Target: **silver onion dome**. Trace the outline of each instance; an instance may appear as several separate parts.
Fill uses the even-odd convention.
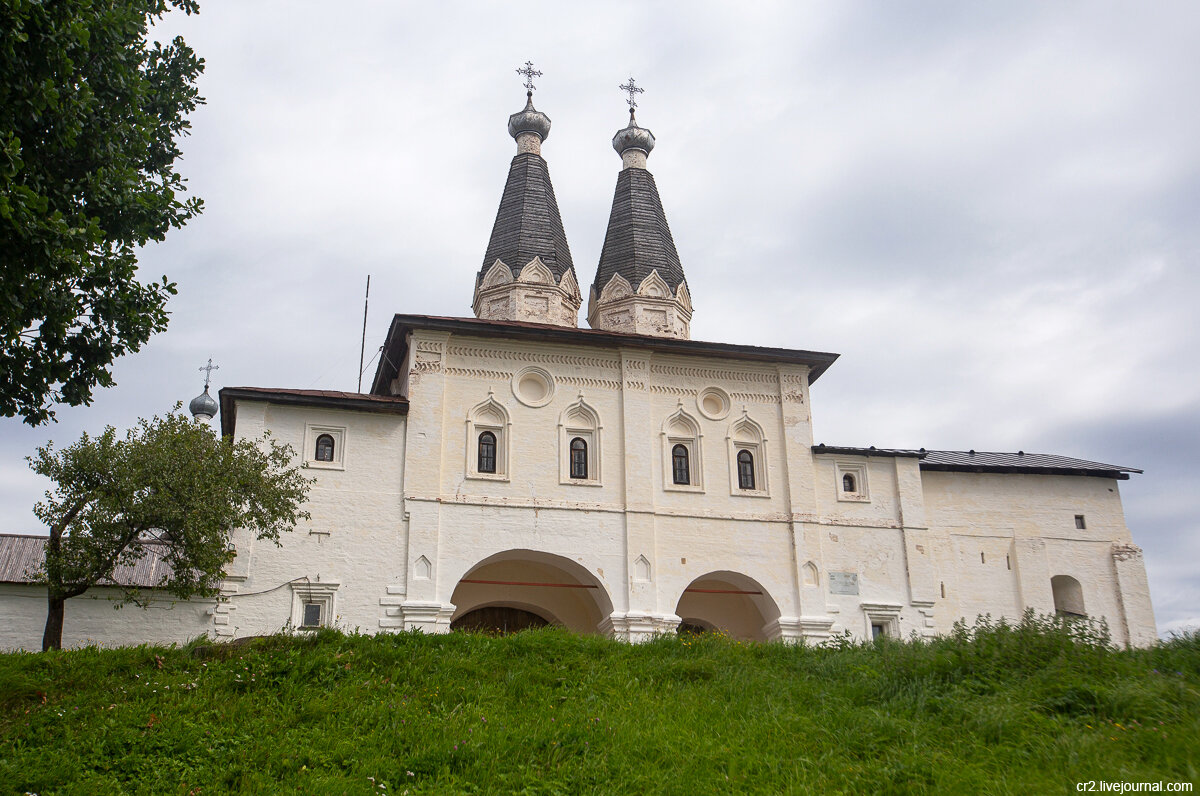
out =
[[[216,415],[219,407],[217,402],[209,393],[207,384],[203,393],[192,399],[189,404],[189,410],[194,418],[206,421],[211,419]]]
[[[631,107],[629,125],[616,133],[612,141],[613,148],[620,155],[629,150],[640,150],[648,155],[655,146],[655,138],[649,129],[639,127],[636,122],[634,111]]]
[[[532,91],[527,91],[527,104],[523,110],[510,116],[508,122],[508,132],[515,140],[521,133],[530,132],[537,134],[543,142],[548,136],[551,125],[551,120],[547,115],[535,109],[532,102]]]

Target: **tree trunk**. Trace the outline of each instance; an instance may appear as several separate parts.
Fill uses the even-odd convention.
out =
[[[42,652],[52,649],[61,649],[62,632],[65,612],[65,598],[51,595],[48,598],[48,614],[46,622],[42,645]]]

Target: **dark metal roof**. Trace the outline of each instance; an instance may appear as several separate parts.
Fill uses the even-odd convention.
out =
[[[477,284],[498,259],[508,265],[515,278],[534,257],[540,257],[557,280],[574,267],[546,162],[539,154],[521,153],[513,158],[481,269],[477,277]]]
[[[11,583],[37,583],[32,574],[43,564],[48,538],[43,536],[0,534],[0,582]],[[110,585],[130,587],[151,588],[158,586],[171,574],[171,569],[163,559],[161,544],[144,544],[146,553],[135,566],[118,565],[111,580],[102,581],[100,585]]]
[[[1092,476],[1127,480],[1130,473],[1143,473],[1139,469],[1057,455],[1019,452],[950,451],[918,449],[887,449],[828,446],[821,444],[812,447],[813,453],[869,456],[918,457],[920,470],[935,471]]]
[[[687,340],[524,322],[397,314],[392,322],[372,385],[372,393],[385,396],[389,383],[397,376],[399,365],[405,361],[408,334],[415,329],[442,331],[454,334],[504,339],[531,340],[563,344],[615,348],[621,347],[642,348],[678,355],[717,356],[750,361],[805,365],[810,368],[809,383],[814,382],[840,355],[832,353]]]
[[[227,387],[219,390],[222,434],[228,436],[233,434],[236,422],[236,400],[263,401],[279,405],[306,406],[347,410],[396,414],[408,414],[408,399],[397,396],[324,390],[307,390],[276,388],[244,387]]]
[[[659,275],[674,292],[685,279],[680,260],[665,215],[653,175],[643,168],[626,168],[619,172],[608,226],[596,275],[593,285],[598,295],[615,275],[619,272],[635,290],[651,271],[657,269]]]
[[[903,449],[880,449],[873,446],[868,448],[837,446],[828,446],[823,443],[812,447],[813,452],[819,454],[833,454],[867,456],[902,457],[920,458],[923,454],[917,450]]]
[[[1143,473],[1140,469],[1049,454],[963,451],[927,451],[920,464],[921,469],[935,471],[1009,472],[1040,474],[1087,475],[1108,477],[1127,480],[1129,473]]]

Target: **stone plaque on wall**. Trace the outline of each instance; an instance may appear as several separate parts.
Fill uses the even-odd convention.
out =
[[[858,577],[857,573],[851,572],[834,572],[830,571],[828,575],[829,589],[832,594],[849,595],[859,595]]]

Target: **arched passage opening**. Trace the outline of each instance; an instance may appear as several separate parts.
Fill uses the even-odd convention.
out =
[[[612,603],[603,585],[579,563],[563,557],[533,550],[509,550],[486,558],[470,569],[458,582],[452,596],[455,611],[451,621],[451,629],[477,629],[495,632],[507,632],[546,625],[561,626],[578,633],[599,634],[599,624],[612,614]]]
[[[722,631],[735,639],[761,641],[770,640],[765,627],[781,615],[776,604],[763,586],[750,577],[730,571],[717,571],[698,577],[685,589],[678,602],[675,612],[681,619],[680,627],[691,632],[710,629]]]
[[[1086,616],[1082,587],[1078,580],[1070,576],[1064,575],[1056,575],[1051,578],[1054,605],[1056,614],[1070,616]]]

